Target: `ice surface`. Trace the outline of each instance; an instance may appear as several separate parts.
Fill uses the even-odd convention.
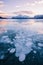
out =
[[[5,52],[9,51],[9,53],[14,53],[16,57],[18,57],[20,62],[21,61],[21,62],[24,61],[28,53],[29,54],[33,50],[33,52],[36,54],[38,49],[39,50],[41,54],[43,51],[40,51],[40,48],[42,50],[42,47],[43,47],[43,35],[41,35],[39,34],[39,35],[37,35],[38,30],[39,30],[40,26],[39,27],[36,27],[36,26],[39,25],[33,22],[33,23],[31,22],[29,23],[29,22],[25,22],[25,23],[23,22],[21,24],[17,22],[14,22],[14,24],[13,23],[10,23],[8,25],[4,26],[6,28],[6,32],[4,31],[5,33],[2,34],[2,36],[0,35],[0,44],[2,44],[3,43],[4,50],[1,48],[1,50],[3,50],[3,55]],[[3,59],[4,58],[4,56],[1,56],[0,59]],[[34,28],[35,25],[35,28]],[[12,31],[12,30],[14,30]],[[9,45],[9,44],[11,44]],[[6,50],[6,49],[8,49]],[[38,29],[37,29],[38,28]],[[5,51],[4,50],[5,50]],[[0,52],[1,53],[1,52]]]

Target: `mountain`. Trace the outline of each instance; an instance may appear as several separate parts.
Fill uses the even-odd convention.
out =
[[[9,17],[11,16],[7,17],[1,17],[0,15],[0,19],[43,19],[43,15],[36,15],[33,17],[32,17],[25,15],[15,15],[17,16],[13,16]]]
[[[12,17],[12,19],[29,19],[30,17],[26,15],[19,15]]]
[[[43,15],[37,15],[33,17],[35,18],[33,19],[43,19]]]
[[[8,19],[5,17],[1,17],[0,15],[0,19]]]
[[[3,17],[0,17],[0,19],[3,19]]]

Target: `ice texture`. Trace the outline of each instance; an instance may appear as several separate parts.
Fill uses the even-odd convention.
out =
[[[14,24],[13,23],[10,23],[9,24],[5,26],[6,30],[1,33],[0,33],[0,59],[3,59],[4,58],[4,54],[5,54],[9,52],[9,53],[15,54],[16,57],[18,57],[19,61],[21,61],[21,62],[24,61],[26,59],[27,54],[29,54],[32,50],[36,54],[38,50],[41,54],[43,54],[43,35],[40,34],[37,34],[38,31],[37,31],[40,27],[35,27],[35,29],[34,29],[34,26],[38,26],[33,22],[33,25],[32,22],[29,24],[29,22],[27,22],[25,23],[23,22],[21,24],[17,22],[14,22]],[[3,53],[1,51],[3,51]],[[2,53],[2,56],[1,56]],[[31,27],[31,26],[33,26]],[[32,24],[32,25],[31,25]],[[38,29],[37,29],[38,28]],[[6,32],[5,31],[6,31]]]
[[[2,37],[0,37],[1,40],[0,40],[0,44],[2,44],[3,43],[4,46],[3,47],[5,48],[5,50],[3,50],[3,53],[7,53],[8,52],[13,54],[14,53],[16,57],[18,57],[20,62],[21,61],[21,62],[25,60],[25,58],[26,58],[27,54],[29,54],[32,51],[32,45],[33,45],[32,38],[29,38],[28,34],[27,33],[28,31],[20,30],[16,32],[16,36],[13,36],[15,33],[13,34],[11,32],[10,33],[7,32],[6,35],[4,35]],[[8,34],[10,34],[8,35]],[[12,35],[12,36],[11,36]],[[12,36],[13,36],[13,37]],[[6,46],[5,46],[6,45]]]

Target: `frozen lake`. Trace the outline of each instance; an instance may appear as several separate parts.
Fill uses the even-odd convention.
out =
[[[31,58],[33,60],[35,58],[35,60],[36,60],[35,63],[37,64],[38,62],[40,64],[43,63],[43,19],[0,19],[0,60],[4,60],[4,59],[7,59],[7,57],[9,57],[9,54],[11,54],[11,56],[14,55],[16,57],[16,60],[18,58],[18,62],[27,62],[28,61],[29,62],[30,61],[29,59],[28,60],[26,60],[27,59],[27,57],[31,53],[31,56],[28,57]],[[32,62],[34,63],[33,61],[31,61]],[[35,57],[37,57],[35,58]],[[39,60],[39,59],[41,59]],[[39,55],[38,55],[39,54]],[[14,59],[15,59],[15,58]],[[37,59],[36,58],[37,58]],[[13,61],[13,60],[12,60]],[[38,61],[37,61],[38,60]],[[41,60],[41,61],[40,60]]]

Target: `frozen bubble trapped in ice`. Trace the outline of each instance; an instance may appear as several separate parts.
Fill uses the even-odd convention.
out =
[[[15,48],[12,48],[10,51],[10,53],[14,53],[15,52]]]
[[[27,48],[29,47],[23,46],[22,51],[22,53],[27,54],[31,52],[32,51],[31,47]]]
[[[24,56],[26,55],[22,53],[21,55],[20,53],[19,60],[20,61],[22,61],[20,62],[24,61],[26,56]]]
[[[1,54],[0,59],[4,59],[4,55],[2,55]]]
[[[28,47],[31,47],[33,43],[30,41],[26,43],[27,48]]]
[[[43,47],[43,44],[42,43],[38,43],[38,46]]]
[[[34,50],[33,52],[36,54],[37,52]]]

